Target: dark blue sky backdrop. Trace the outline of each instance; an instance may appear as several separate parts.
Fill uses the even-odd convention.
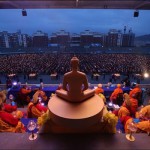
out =
[[[71,33],[79,33],[84,31],[85,30],[90,30],[94,32],[106,33],[111,29],[116,29],[124,31],[123,30],[124,26],[127,26],[127,30],[132,27],[132,31],[136,34],[136,36],[147,34],[150,34],[150,11],[148,10],[139,10],[139,17],[133,17],[133,14],[134,10],[121,10],[117,9],[113,10],[107,9],[27,9],[27,16],[25,17],[22,16],[21,9],[1,9],[0,12],[0,31],[7,31],[11,33],[15,32],[20,29],[22,33],[26,33],[31,35],[37,31],[37,30],[41,30],[44,32],[48,33],[50,37],[51,33],[56,32],[60,30],[64,30]]]

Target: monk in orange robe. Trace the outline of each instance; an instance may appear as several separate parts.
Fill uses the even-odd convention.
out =
[[[34,93],[33,98],[34,99],[38,99],[39,96],[41,98],[41,102],[47,103],[48,99],[48,98],[45,92],[40,88]]]
[[[28,104],[27,111],[28,118],[37,118],[41,116],[41,115],[47,111],[47,108],[46,107],[41,105],[42,104],[36,104],[35,106],[35,104],[31,102]]]
[[[16,126],[18,123],[18,119],[13,117],[13,115],[9,113],[5,112],[7,111],[2,111],[1,109],[0,114],[0,118],[5,122],[13,126]]]
[[[142,91],[139,85],[137,83],[136,86],[131,90],[129,94],[130,96],[131,97],[132,97],[138,100],[138,106],[141,106],[143,104],[142,99]]]
[[[103,95],[104,91],[102,88],[102,84],[98,84],[97,88],[95,90],[95,94],[97,94],[102,93]]]
[[[124,102],[123,107],[124,105],[127,109],[128,107],[129,112],[130,110],[131,116],[135,117],[135,114],[138,108],[138,103],[137,99],[134,98],[130,98],[130,106],[127,106]]]
[[[142,93],[142,91],[139,85],[137,83],[134,88],[129,92],[130,97],[135,97],[137,93]]]
[[[147,120],[150,119],[150,104],[148,105],[147,105],[141,108],[139,112],[136,112],[136,118],[139,118],[143,120]]]
[[[29,92],[30,94],[31,90],[29,87],[28,89],[26,85],[24,85],[20,90],[18,94],[18,95],[17,99],[16,97],[17,105],[21,107],[23,106],[23,108],[25,104],[26,106],[30,101]]]
[[[4,103],[3,106],[4,111],[9,112],[7,113],[12,113],[12,112],[17,110],[17,106],[15,106],[17,105],[13,106],[9,104]]]
[[[110,97],[110,99],[114,104],[116,101],[117,97],[119,94],[123,94],[123,90],[121,88],[121,84],[117,84],[117,87],[113,92]]]
[[[147,121],[140,121],[136,123],[134,123],[134,119],[130,116],[125,116],[121,118],[120,119],[122,124],[124,125],[125,133],[130,133],[131,132],[129,128],[129,124],[133,123],[133,127],[134,125],[136,129],[137,127],[136,133],[148,133],[149,135],[150,131],[150,121],[149,120]]]
[[[19,116],[15,115],[14,117],[14,115],[3,110],[3,103],[1,99],[0,100],[0,132],[17,132],[21,133],[25,132],[25,130],[24,126],[20,121],[20,115]],[[19,114],[21,113],[17,113]]]
[[[137,99],[133,98],[132,98],[126,93],[125,92],[123,96],[124,98],[124,102],[120,108],[118,112],[118,117],[120,118],[124,116],[130,116],[135,117],[135,114],[138,108],[138,103]]]
[[[38,91],[33,95],[33,99],[32,102],[29,103],[27,109],[27,113],[29,118],[37,118],[39,117],[49,109],[45,106],[44,107],[44,103],[42,103],[42,99],[46,99],[45,98],[47,99],[47,97],[42,91]]]
[[[31,89],[28,89],[26,85],[24,85],[20,90],[22,94],[29,94],[31,91]]]

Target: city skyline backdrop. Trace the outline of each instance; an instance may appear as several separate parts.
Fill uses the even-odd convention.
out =
[[[22,33],[31,35],[37,31],[37,30],[41,30],[43,32],[50,34],[54,32],[57,32],[61,30],[65,30],[67,32],[74,33],[78,33],[82,32],[86,30],[89,30],[93,32],[99,32],[103,34],[104,34],[108,33],[110,29],[115,29],[120,30],[123,32],[125,25],[127,28],[127,33],[131,27],[134,34],[135,32],[135,36],[145,35],[146,34],[150,34],[150,28],[149,30],[150,22],[150,15],[149,10],[141,10],[139,11],[139,15],[140,16],[136,17],[133,16],[134,10],[121,10],[99,9],[27,9],[27,16],[22,16],[22,10],[20,9],[1,9],[0,12],[0,32],[3,31],[7,31],[11,33],[13,33],[17,31],[17,30],[21,30]]]

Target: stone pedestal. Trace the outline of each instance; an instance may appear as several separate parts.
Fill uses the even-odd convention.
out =
[[[41,133],[80,133],[97,132],[97,129],[101,129],[98,127],[100,127],[101,117],[103,116],[104,110],[103,112],[104,104],[104,103],[102,99],[97,95],[94,96],[85,101],[78,103],[74,103],[68,102],[55,95],[49,100],[48,105],[48,106],[50,113],[50,117],[51,119],[46,122],[42,128]]]

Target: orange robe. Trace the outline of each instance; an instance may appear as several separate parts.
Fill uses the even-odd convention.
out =
[[[28,94],[32,91],[30,89],[22,88],[21,88],[20,92],[23,94]]]
[[[139,118],[140,113],[143,117],[143,118],[148,119],[150,119],[150,105],[148,105],[142,108],[141,109],[140,111],[136,113],[136,118]]]
[[[46,112],[48,108],[44,106],[39,103],[34,106],[40,111],[45,113]]]
[[[126,107],[122,106],[122,108],[121,106],[118,112],[118,118],[121,118],[126,116],[130,116],[130,112]]]
[[[130,133],[129,129],[128,128],[128,124],[132,122],[133,120],[131,116],[122,116],[124,117],[120,118],[120,120],[124,127],[125,133]]]
[[[13,117],[13,115],[5,111],[0,111],[0,118],[5,122],[13,126],[16,126],[18,123],[18,119]]]
[[[31,101],[28,105],[27,112],[29,118],[37,118],[41,116],[42,114],[46,112],[48,108],[40,104],[38,104],[34,105]]]
[[[0,132],[13,132],[24,133],[25,131],[24,125],[20,122],[17,118],[13,117],[13,115],[9,113],[2,110],[0,112]]]
[[[122,105],[122,108],[121,106],[118,112],[118,117],[121,118],[126,116],[130,116],[135,117],[137,109],[138,109],[138,103],[137,99],[131,98],[129,100],[125,100]]]
[[[102,93],[103,95],[104,91],[102,88],[98,87],[95,89],[95,94],[97,94]]]
[[[26,102],[29,102],[30,101],[30,97],[27,95],[32,91],[30,89],[22,88],[20,90],[21,101],[22,100]]]
[[[119,93],[120,95],[122,93],[123,95],[123,90],[119,87],[117,87],[113,92],[110,97],[110,99],[112,102],[115,101]]]
[[[142,132],[146,133],[150,132],[150,121],[141,121],[137,123],[135,123],[136,128],[137,126],[137,132],[136,130],[137,133]],[[120,119],[124,126],[125,132],[126,133],[130,133],[130,129],[129,131],[128,126],[132,121],[133,123],[133,118],[129,116],[124,116],[126,117],[123,117]]]
[[[127,107],[131,114],[131,116],[133,116],[134,117],[136,112],[138,108],[138,100],[134,98],[130,98],[130,106],[126,106],[126,103],[123,103],[123,106]]]
[[[130,113],[130,115],[134,117],[136,112],[138,108],[138,103],[137,99],[133,98],[130,98],[130,106],[127,106],[125,102],[124,102],[122,106],[126,107],[129,111]]]
[[[4,103],[3,109],[5,109],[3,110],[9,113],[13,113],[12,112],[17,110],[17,106],[13,106],[9,104]]]
[[[138,125],[136,125],[138,129],[139,129],[143,132],[149,133],[148,132],[150,133],[150,121],[149,120],[147,121],[142,121],[138,123],[136,124]]]
[[[136,87],[130,91],[129,94],[130,97],[134,97],[137,93],[142,93],[141,89],[138,87]]]
[[[36,101],[37,101],[38,97],[40,96],[41,97],[43,102],[46,102],[48,99],[45,92],[41,90],[37,90],[34,94],[33,96],[33,100]]]

